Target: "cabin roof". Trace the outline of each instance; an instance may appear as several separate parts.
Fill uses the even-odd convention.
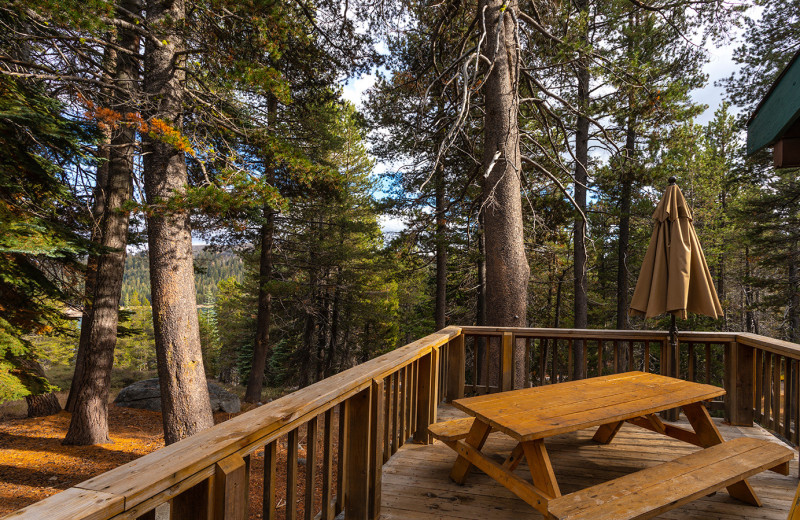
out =
[[[800,119],[800,50],[798,50],[773,83],[767,93],[762,99],[747,122],[747,155],[751,155],[763,148],[773,145]]]

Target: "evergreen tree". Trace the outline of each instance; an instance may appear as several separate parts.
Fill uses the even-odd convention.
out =
[[[775,330],[790,341],[798,341],[798,333],[800,310],[800,279],[798,275],[800,252],[796,235],[797,201],[800,169],[792,168],[775,170],[771,167],[768,153],[763,151],[751,158],[746,166],[748,170],[748,184],[758,189],[748,190],[738,216],[753,225],[746,227],[748,256],[745,260],[749,272],[750,254],[768,269],[749,274],[756,286],[766,293],[763,302],[765,308],[778,312]],[[800,39],[800,5],[797,1],[775,2],[757,0],[754,4],[763,9],[759,18],[745,18],[744,43],[734,51],[733,59],[740,69],[723,82],[733,104],[741,108],[743,116],[752,114],[756,105],[764,96],[781,71],[798,50]],[[750,306],[755,303],[750,296]],[[752,319],[746,323],[752,325]]]
[[[0,401],[27,397],[30,416],[48,414],[60,410],[58,402],[50,392],[55,389],[47,382],[27,335],[70,331],[63,320],[64,306],[77,303],[77,277],[80,271],[79,257],[86,252],[88,245],[78,232],[81,228],[73,209],[78,204],[67,188],[68,172],[82,163],[79,142],[90,138],[85,127],[62,116],[62,106],[34,84],[0,75],[0,259],[0,372]]]

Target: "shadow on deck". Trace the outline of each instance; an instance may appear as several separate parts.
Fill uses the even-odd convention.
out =
[[[449,480],[449,473],[456,454],[443,443],[437,441],[432,445],[405,444],[383,468],[382,519],[444,519],[453,518],[483,520],[542,518],[536,511],[501,485],[474,468],[463,487]],[[546,440],[546,444],[562,494],[570,493],[695,451],[699,448],[626,423],[610,445],[598,445],[591,441],[595,428],[562,435]],[[788,477],[771,472],[764,472],[748,479],[764,505],[759,509],[734,500],[723,490],[662,514],[657,518],[684,519],[786,519],[798,482],[798,458],[796,453]],[[734,427],[715,420],[725,440],[743,436],[765,438],[777,443],[782,442],[760,427]],[[514,441],[501,433],[492,433],[484,450],[494,454],[499,464],[514,447]],[[439,408],[439,420],[445,420],[465,415],[450,406],[444,405]],[[531,479],[524,461],[515,472],[523,478]]]

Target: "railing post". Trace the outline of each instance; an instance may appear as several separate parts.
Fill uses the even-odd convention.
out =
[[[725,363],[724,386],[726,391],[725,402],[725,418],[731,424],[737,426],[753,426],[753,396],[754,386],[753,382],[754,370],[754,351],[753,347],[734,342],[728,342],[725,347]]]
[[[371,420],[370,416],[371,402],[371,386],[346,400],[347,428],[348,437],[344,440],[347,444],[347,456],[345,482],[345,519],[350,520],[367,520],[369,516],[369,492],[370,432]]]
[[[448,350],[448,372],[446,378],[446,398],[447,402],[464,397],[465,377],[465,372],[466,368],[465,361],[465,338],[463,333],[458,336],[449,342]]]
[[[244,460],[238,453],[218,461],[215,468],[214,489],[214,520],[246,520],[248,516],[248,504],[249,492],[247,468]]]
[[[502,338],[502,349],[501,353],[502,359],[502,372],[501,391],[507,391],[512,389],[513,383],[513,349],[514,337],[512,333],[508,332],[504,332]]]
[[[438,359],[439,353],[438,349],[433,348],[429,354],[420,358],[418,362],[419,377],[418,378],[418,387],[417,420],[416,422],[417,428],[414,434],[414,442],[424,444],[430,444],[432,439],[428,432],[428,426],[436,422],[437,414],[437,403],[436,397],[438,393]]]
[[[384,379],[372,381],[371,396],[370,425],[370,458],[369,462],[370,468],[369,491],[369,511],[368,516],[370,520],[376,520],[380,517],[381,503],[383,454],[384,447],[383,443],[384,417]]]

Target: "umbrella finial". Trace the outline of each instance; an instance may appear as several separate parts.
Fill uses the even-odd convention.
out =
[[[678,179],[674,176],[670,176],[668,180],[668,184],[671,185],[675,185],[677,180]]]

